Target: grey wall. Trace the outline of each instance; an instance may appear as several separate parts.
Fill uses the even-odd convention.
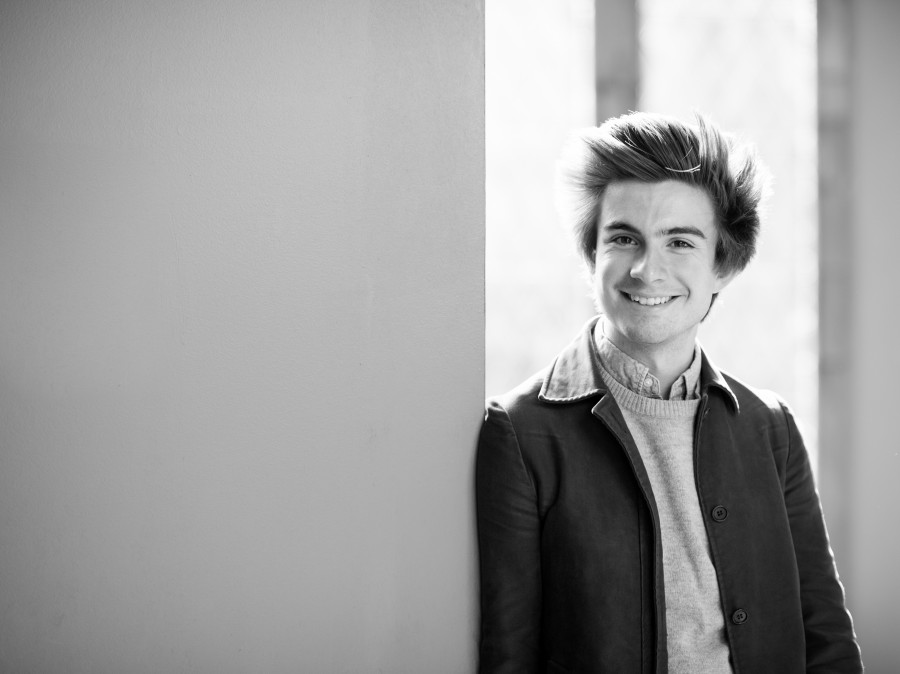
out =
[[[483,4],[463,1],[110,2],[3,2],[0,10],[0,672],[466,672],[473,666],[475,645],[475,555],[470,492],[473,447],[483,399]]]

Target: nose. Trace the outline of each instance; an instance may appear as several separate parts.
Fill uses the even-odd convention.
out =
[[[636,253],[632,263],[630,273],[631,277],[642,281],[647,284],[663,279],[665,273],[664,262],[661,254],[650,247],[645,247]]]

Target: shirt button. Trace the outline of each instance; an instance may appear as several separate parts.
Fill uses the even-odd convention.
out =
[[[732,622],[737,625],[743,624],[747,621],[748,617],[747,612],[743,609],[738,608],[732,615]]]
[[[645,380],[644,384],[648,389],[652,389],[653,385],[653,380],[652,378],[648,376]]]
[[[726,508],[722,505],[718,505],[712,509],[711,515],[715,522],[721,522],[725,520],[728,516],[728,512]]]

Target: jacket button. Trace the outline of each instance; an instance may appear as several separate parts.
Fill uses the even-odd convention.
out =
[[[712,509],[711,514],[713,519],[717,522],[721,522],[725,520],[728,516],[728,512],[726,508],[722,505],[718,505]]]
[[[748,618],[747,612],[743,609],[737,609],[732,615],[732,621],[735,625],[739,625],[745,623]]]

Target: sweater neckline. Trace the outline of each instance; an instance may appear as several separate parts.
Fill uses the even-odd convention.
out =
[[[700,400],[696,398],[689,400],[668,400],[639,395],[619,382],[601,363],[601,376],[618,404],[636,414],[661,418],[672,418],[691,417],[695,415],[698,409]]]

